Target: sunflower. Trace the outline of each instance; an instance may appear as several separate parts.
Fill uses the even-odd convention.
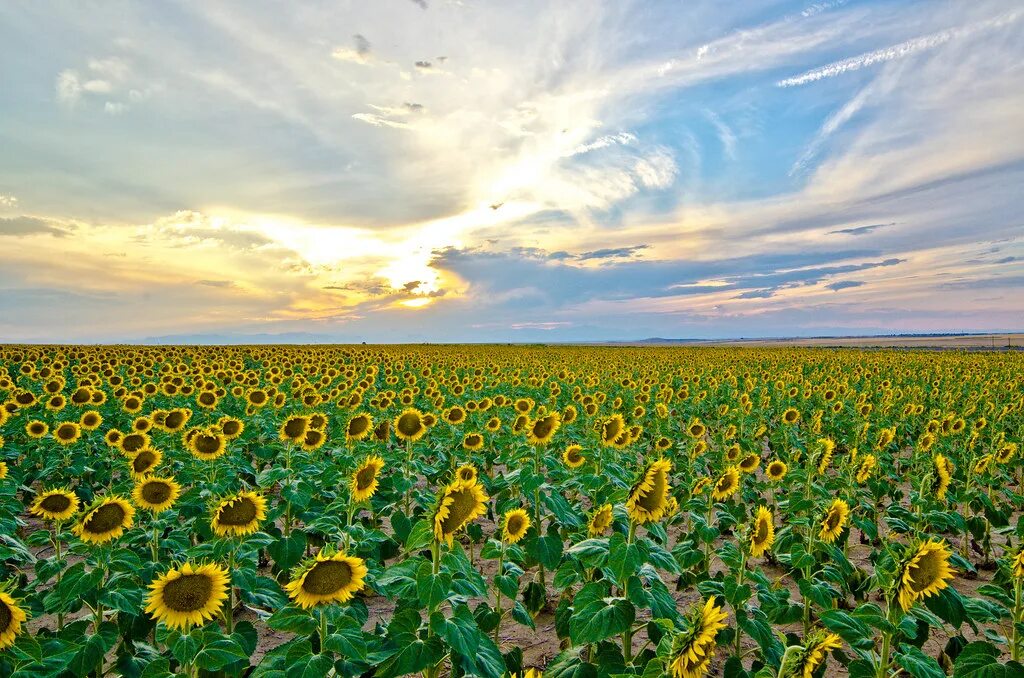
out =
[[[690,615],[687,630],[676,635],[672,640],[669,669],[672,678],[701,678],[707,674],[714,651],[718,632],[726,627],[727,613],[710,598],[703,606],[696,605]]]
[[[801,678],[811,678],[822,663],[826,660],[828,653],[842,646],[840,637],[836,634],[819,631],[811,634],[793,658],[793,672],[785,675],[792,675]]]
[[[567,447],[563,452],[562,457],[563,461],[569,468],[574,469],[578,468],[586,462],[586,458],[583,454],[583,449],[581,445],[574,444]]]
[[[781,481],[786,475],[788,471],[788,467],[786,463],[780,460],[776,459],[767,464],[766,473],[769,480],[776,482]]]
[[[419,410],[412,408],[406,408],[394,421],[394,426],[396,435],[400,440],[411,441],[416,441],[423,437],[427,430],[427,427],[423,421],[422,414]]]
[[[137,480],[146,476],[161,463],[163,456],[160,451],[150,448],[145,448],[133,456],[130,461],[130,473],[133,479]]]
[[[200,430],[190,437],[188,441],[188,448],[192,455],[201,460],[208,461],[218,458],[226,453],[227,449],[226,440],[225,436],[216,429],[210,429],[206,430]]]
[[[994,459],[994,454],[986,454],[979,458],[978,458],[973,467],[973,474],[982,475],[988,470]]]
[[[838,538],[848,521],[850,510],[849,506],[844,500],[836,498],[830,505],[821,521],[821,527],[819,533],[819,537],[826,543],[831,544]]]
[[[245,429],[245,425],[243,421],[237,418],[225,416],[220,419],[217,424],[223,436],[228,440],[234,440],[241,436]]]
[[[325,443],[327,439],[324,431],[320,429],[310,428],[306,433],[302,440],[301,445],[302,449],[308,452],[318,449]]]
[[[370,499],[375,493],[379,484],[379,472],[384,466],[384,461],[380,456],[372,455],[367,457],[352,475],[350,486],[352,501],[359,502]]]
[[[476,451],[481,449],[484,444],[484,439],[482,435],[478,433],[467,433],[463,439],[463,448],[469,451]]]
[[[715,482],[712,492],[712,498],[716,501],[721,501],[727,499],[738,491],[740,484],[740,474],[736,466],[730,466],[723,472]]]
[[[369,435],[373,429],[373,421],[369,414],[361,413],[353,416],[349,421],[346,427],[346,442],[352,442],[361,440]]]
[[[933,490],[936,496],[939,500],[943,500],[949,487],[953,470],[952,464],[943,454],[937,454],[933,461],[935,473],[935,479],[933,483]]]
[[[456,479],[466,483],[473,483],[477,482],[477,470],[473,464],[463,464],[456,469],[455,474]]]
[[[211,529],[220,537],[242,536],[256,532],[259,528],[260,522],[266,519],[267,502],[263,496],[251,491],[245,490],[224,499],[212,510]]]
[[[877,466],[877,460],[875,456],[871,454],[866,454],[860,461],[856,470],[855,479],[857,483],[862,484],[873,474],[874,470]]]
[[[455,533],[469,523],[485,513],[487,504],[489,498],[478,483],[466,483],[460,480],[456,480],[443,489],[439,496],[434,515],[434,537],[439,542],[445,542],[451,547]]]
[[[109,447],[116,448],[120,448],[120,442],[123,437],[123,433],[116,429],[110,429],[104,436],[104,441]]]
[[[125,455],[132,455],[144,449],[150,445],[150,438],[148,434],[140,432],[135,432],[125,435],[121,435],[118,440],[117,444]]]
[[[308,417],[299,415],[290,417],[283,422],[279,429],[279,439],[286,442],[297,442],[303,439],[309,426],[309,421]]]
[[[611,525],[613,521],[613,508],[611,504],[604,504],[593,511],[590,516],[588,523],[588,532],[590,536],[595,537],[603,535]]]
[[[823,475],[826,471],[831,463],[835,447],[835,442],[827,438],[823,438],[817,440],[817,448],[815,458],[817,462],[817,470],[819,475]]]
[[[999,449],[995,456],[996,460],[1001,464],[1006,464],[1012,460],[1017,453],[1018,447],[1016,443],[1006,443]]]
[[[62,422],[53,431],[53,437],[61,446],[69,446],[76,442],[81,436],[81,429],[78,423],[72,422]]]
[[[159,513],[170,508],[180,495],[181,488],[172,477],[149,476],[136,484],[133,490],[132,497],[138,507],[148,510],[153,513]]]
[[[501,427],[501,419],[495,416],[490,418],[486,423],[485,428],[490,432],[496,432],[500,431]]]
[[[767,508],[759,505],[750,538],[750,555],[753,557],[759,557],[773,545],[775,537],[775,533],[772,514]]]
[[[6,479],[9,471],[8,464],[4,461],[0,461],[0,480]],[[0,436],[0,447],[4,446],[3,445],[3,440]]]
[[[545,445],[550,442],[560,427],[561,423],[560,415],[556,412],[531,420],[527,427],[527,439],[530,444],[535,445]]]
[[[600,424],[600,431],[602,444],[606,446],[616,447],[618,439],[625,428],[625,422],[620,414],[614,414]]]
[[[521,508],[517,508],[508,511],[504,514],[502,534],[502,539],[508,543],[514,544],[520,541],[525,535],[531,524],[531,520],[527,512]]]
[[[691,490],[691,496],[699,496],[703,494],[711,484],[712,480],[706,477],[700,477],[694,484]]]
[[[225,567],[218,564],[206,563],[195,564],[188,562],[176,568],[172,568],[151,583],[145,610],[154,620],[162,622],[171,629],[184,630],[190,626],[203,624],[217,615],[228,596],[229,575]]]
[[[740,471],[747,473],[753,473],[760,465],[761,461],[761,457],[755,453],[752,453],[747,455],[740,461],[739,466]]]
[[[954,576],[950,563],[951,552],[943,542],[936,540],[929,540],[908,548],[900,566],[897,580],[899,604],[904,611],[908,611],[916,601],[929,597],[946,588]]]
[[[29,509],[31,514],[45,520],[56,521],[63,521],[74,515],[79,510],[79,500],[76,494],[65,487],[44,490],[35,499]]]
[[[33,439],[42,439],[49,431],[49,427],[46,423],[39,420],[32,420],[26,426],[25,431],[28,436]]]
[[[98,411],[90,410],[83,413],[80,417],[79,424],[83,430],[90,431],[97,430],[104,420]]]
[[[784,424],[791,425],[797,423],[800,419],[800,415],[799,411],[794,408],[789,408],[784,411],[782,417],[782,421]]]
[[[467,415],[465,409],[457,405],[451,407],[444,411],[442,416],[449,424],[456,425],[462,424],[465,420]]]
[[[320,605],[338,602],[343,603],[352,599],[356,593],[364,587],[368,569],[364,561],[358,557],[334,552],[328,547],[323,550],[313,559],[307,560],[299,565],[292,571],[290,583],[284,587],[291,599],[302,608],[307,609]]]
[[[135,510],[125,498],[118,495],[114,495],[96,500],[92,506],[85,511],[81,519],[77,522],[72,531],[83,541],[98,544],[103,544],[119,537],[123,534],[124,530],[132,527]]]
[[[667,499],[671,490],[669,475],[672,469],[671,462],[665,459],[659,459],[646,466],[639,479],[632,487],[626,502],[626,506],[631,520],[639,526],[649,522],[657,522],[664,516],[667,506]]]
[[[689,436],[694,439],[698,439],[703,438],[707,430],[704,424],[699,419],[695,419],[687,426],[686,431]]]
[[[1018,579],[1024,578],[1024,547],[1021,547],[1013,557],[1011,563],[1011,572],[1013,576]]]
[[[0,591],[0,651],[12,645],[21,631],[22,623],[26,621],[28,615],[6,591]]]

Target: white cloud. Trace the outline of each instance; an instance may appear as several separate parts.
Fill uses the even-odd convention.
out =
[[[112,115],[119,115],[123,113],[127,108],[125,104],[119,102],[115,102],[107,101],[104,106],[105,113]]]
[[[61,72],[58,76],[56,83],[56,90],[59,102],[73,107],[79,100],[84,87],[76,71],[68,69]]]
[[[14,196],[10,195],[6,195],[0,194],[0,206],[5,207],[14,207],[18,204],[18,199]]]
[[[995,18],[960,28],[945,30],[910,40],[891,46],[832,63],[806,72],[800,75],[784,79],[777,83],[777,87],[790,87],[802,85],[828,78],[876,64],[902,58],[915,53],[935,48],[951,40],[972,35],[978,32],[1000,28],[1013,23],[1023,16],[1024,12],[1011,12]]]

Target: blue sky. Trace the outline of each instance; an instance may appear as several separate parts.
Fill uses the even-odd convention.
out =
[[[1022,329],[1024,314],[1024,9],[1016,2],[909,2],[860,0],[804,2],[484,2],[480,0],[384,0],[373,2],[2,3],[0,14],[0,341],[139,341],[154,337],[288,338],[348,341],[555,341]]]

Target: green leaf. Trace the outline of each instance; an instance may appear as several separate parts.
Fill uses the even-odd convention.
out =
[[[452,578],[450,574],[443,572],[433,575],[431,563],[423,562],[417,572],[417,592],[420,604],[430,610],[434,609],[447,598],[451,588]]]
[[[433,539],[433,529],[429,520],[421,519],[414,524],[405,543],[406,550],[411,551],[417,551],[429,546]]]
[[[538,538],[531,542],[530,552],[533,557],[546,568],[550,570],[556,570],[562,557],[563,544],[561,539],[554,535],[547,535]]]
[[[901,644],[901,654],[897,654],[896,660],[913,678],[945,678],[945,673],[935,659],[926,655],[918,648],[905,644]]]
[[[217,671],[238,661],[244,660],[248,663],[249,655],[236,639],[228,637],[218,639],[205,643],[196,656],[194,663],[201,668],[211,671]]]
[[[990,643],[980,642],[972,642],[965,647],[957,658],[954,667],[953,678],[1018,678],[1024,675],[1024,665],[1014,661],[1003,664],[999,664],[1000,651]]]
[[[88,636],[71,662],[70,667],[76,676],[85,676],[96,670],[99,663],[104,657],[105,653],[109,649],[105,640],[101,634]]]
[[[634,606],[626,598],[604,597],[590,602],[583,607],[575,606],[575,611],[570,621],[570,636],[575,644],[580,645],[596,643],[626,631],[634,621],[635,615]]]
[[[275,564],[282,570],[289,570],[299,563],[304,555],[307,544],[306,535],[302,532],[294,531],[287,538],[283,536],[270,544],[267,550]]]
[[[822,624],[831,631],[837,634],[854,648],[869,649],[874,646],[873,633],[866,625],[846,612],[839,610],[828,610],[821,613],[819,618]]]
[[[354,620],[348,617],[340,617],[335,621],[333,633],[329,634],[323,646],[324,650],[336,653],[348,658],[365,659],[367,652],[367,646],[360,625]]]
[[[270,628],[300,635],[310,635],[318,629],[318,621],[307,611],[292,605],[282,608],[268,618],[267,623]]]

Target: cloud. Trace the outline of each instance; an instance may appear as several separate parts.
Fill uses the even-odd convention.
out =
[[[30,216],[21,216],[17,217],[0,217],[0,236],[21,236],[45,234],[60,237],[68,236],[68,231],[49,220]]]
[[[419,69],[426,70],[433,68],[433,64],[429,61],[423,60],[419,60],[414,63],[415,67]]]
[[[338,60],[361,64],[368,64],[372,59],[372,49],[369,40],[361,34],[354,34],[352,37],[352,47],[337,46],[332,52],[332,57]]]
[[[220,288],[226,288],[235,287],[235,282],[228,280],[211,280],[205,279],[196,281],[196,284],[209,287]]]
[[[840,234],[855,236],[869,234],[879,229],[894,226],[896,222],[891,222],[889,223],[872,224],[863,226],[847,228],[829,231],[829,235]]]
[[[599,259],[627,258],[648,247],[647,245],[637,245],[635,246],[616,248],[608,248],[585,252],[576,257],[580,261]]]
[[[428,5],[427,0],[412,0],[410,1],[417,5],[421,8],[425,10],[428,9]]]
[[[776,83],[778,87],[788,87],[799,86],[876,64],[902,58],[918,52],[935,48],[954,39],[972,35],[978,32],[1001,28],[1017,21],[1024,13],[1018,11],[1008,13],[992,19],[960,28],[945,30],[906,41],[895,45],[831,63],[796,76],[784,79]]]
[[[72,107],[79,101],[83,90],[83,86],[77,73],[73,70],[65,70],[58,75],[56,83],[56,92],[59,101],[67,106]]]
[[[12,195],[6,195],[0,194],[0,207],[14,207],[18,204],[18,199]]]
[[[825,287],[831,290],[836,291],[844,289],[859,287],[865,285],[865,282],[861,281],[836,281],[825,285]]]

